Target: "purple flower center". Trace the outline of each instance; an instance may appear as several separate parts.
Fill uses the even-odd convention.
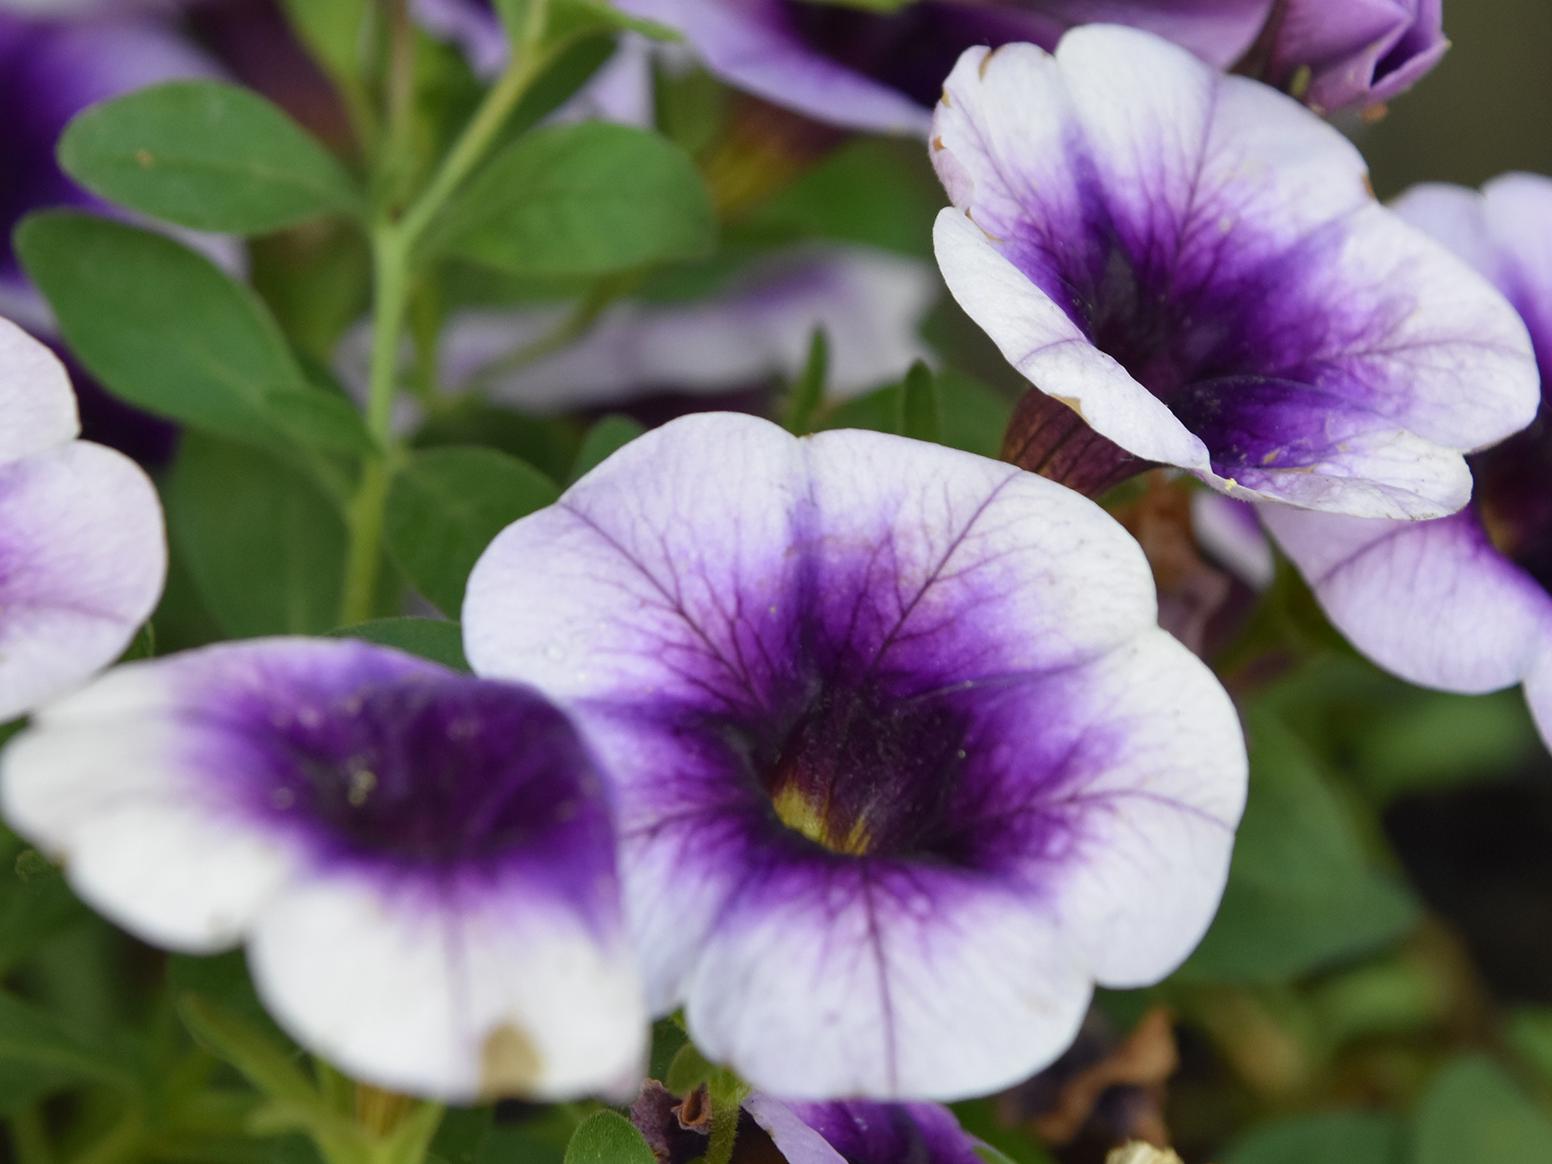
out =
[[[864,680],[859,683],[825,684],[801,700],[772,761],[765,765],[764,788],[782,824],[835,853],[877,856],[948,855],[954,839],[944,828],[946,811],[965,752],[966,721],[940,698],[912,699],[889,691],[886,684]]]
[[[1011,255],[1098,348],[1116,360],[1208,446],[1214,470],[1228,476],[1241,467],[1294,467],[1323,460],[1330,452],[1329,415],[1351,407],[1346,400],[1318,387],[1324,371],[1312,365],[1312,354],[1340,337],[1382,331],[1390,313],[1408,310],[1402,296],[1335,320],[1329,306],[1302,290],[1298,272],[1320,261],[1323,248],[1340,245],[1341,230],[1317,232],[1286,250],[1264,244],[1249,227],[1225,213],[1221,221],[1204,212],[1201,225],[1166,249],[1153,240],[1129,238],[1110,221],[1097,181],[1092,180],[1085,201],[1089,243],[1047,236],[1041,223],[1030,223],[1024,236],[1012,242]],[[1060,384],[1041,387],[1060,396]],[[1200,237],[1207,231],[1220,231],[1216,239]]]
[[[578,830],[595,830],[600,853],[611,845],[599,812],[583,810],[599,796],[590,758],[566,717],[536,694],[516,686],[451,676],[437,679],[406,678],[367,687],[320,706],[249,706],[243,712],[246,739],[256,750],[262,777],[253,782],[253,798],[260,813],[306,832],[322,850],[343,859],[390,860],[394,865],[434,869],[488,868],[513,856],[576,853]]]

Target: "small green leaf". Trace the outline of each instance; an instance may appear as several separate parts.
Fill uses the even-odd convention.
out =
[[[585,435],[569,477],[570,482],[578,480],[633,440],[642,435],[645,430],[640,423],[626,416],[610,414],[594,423]]]
[[[823,402],[828,373],[829,359],[828,342],[824,330],[820,328],[813,333],[803,370],[791,389],[785,411],[786,415],[785,428],[797,435],[803,435],[813,431],[814,419]]]
[[[1227,1153],[1224,1164],[1363,1164],[1403,1164],[1403,1129],[1397,1119],[1387,1115],[1352,1112],[1333,1112],[1295,1117],[1255,1129],[1239,1140]]]
[[[1552,1118],[1522,1093],[1510,1076],[1486,1058],[1473,1056],[1458,1059],[1442,1070],[1425,1092],[1414,1116],[1411,1164],[1526,1164],[1552,1156]]]
[[[901,388],[902,417],[900,430],[903,435],[919,440],[936,443],[940,439],[941,427],[935,377],[930,367],[918,360],[908,371]]]
[[[564,1164],[655,1164],[654,1154],[642,1136],[628,1120],[614,1112],[605,1111],[592,1114],[578,1126],[565,1152]]]
[[[318,633],[335,625],[347,542],[343,523],[329,499],[304,478],[273,457],[217,438],[188,434],[185,438],[177,461],[164,483],[163,496],[174,551],[187,568],[204,605],[228,635],[238,637],[285,633]]]
[[[462,605],[465,583],[479,556],[500,531],[517,519],[554,502],[559,492],[552,481],[524,462],[490,449],[447,447],[416,452],[395,477],[389,492],[385,530],[389,549],[415,588],[445,613],[457,614]]]
[[[412,617],[380,619],[328,632],[331,637],[347,637],[395,648],[457,670],[468,671],[469,667],[463,652],[461,626],[456,622],[439,619]]]
[[[90,372],[116,395],[130,403],[191,426],[250,443],[285,445],[263,401],[267,392],[298,388],[307,382],[277,326],[257,298],[202,257],[161,235],[104,219],[69,212],[48,212],[28,217],[16,232],[16,246],[28,274],[54,308],[66,341]]]
[[[60,164],[73,178],[103,198],[163,220],[196,229],[252,234],[269,232],[323,215],[353,211],[358,201],[354,184],[336,160],[282,111],[249,89],[213,81],[179,81],[147,88],[87,109],[66,128],[58,147]]]
[[[541,129],[523,137],[498,154],[448,210],[440,248],[476,263],[528,276],[597,276],[707,254],[715,244],[716,226],[709,195],[688,154],[657,134],[619,125],[593,122]]]
[[[947,446],[989,457],[998,456],[1011,411],[1011,402],[988,386],[958,372],[944,371],[936,375],[935,394],[938,402],[939,442]],[[857,428],[901,434],[904,427],[903,385],[892,385],[840,403],[823,415],[820,429]]]
[[[1371,867],[1352,818],[1305,746],[1275,718],[1263,713],[1250,719],[1251,769],[1249,802],[1237,835],[1228,885],[1219,913],[1201,946],[1180,973],[1194,980],[1279,983],[1372,951],[1401,938],[1417,921],[1419,907],[1400,881]]]

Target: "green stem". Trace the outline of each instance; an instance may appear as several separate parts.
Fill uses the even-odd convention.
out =
[[[381,223],[373,234],[374,282],[373,338],[366,422],[368,430],[379,446],[365,461],[358,486],[347,513],[349,540],[341,603],[340,623],[349,626],[369,619],[373,614],[381,555],[381,541],[391,465],[393,410],[401,339],[408,299],[408,255],[400,232],[390,223]]]
[[[730,1164],[733,1156],[742,1104],[731,1096],[715,1101],[712,1114],[712,1124],[708,1149],[704,1157],[704,1164]]]
[[[434,175],[423,194],[404,216],[401,225],[406,238],[412,245],[422,235],[448,200],[484,157],[529,86],[549,61],[554,50],[540,51],[547,18],[548,0],[531,0],[525,32],[514,49],[512,61],[486,96],[479,108]]]

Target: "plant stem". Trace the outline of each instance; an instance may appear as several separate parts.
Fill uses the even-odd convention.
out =
[[[532,0],[527,24],[510,64],[489,93],[420,196],[399,221],[384,213],[370,230],[374,270],[373,340],[366,423],[379,448],[367,457],[346,517],[349,536],[340,612],[342,626],[369,620],[375,608],[386,502],[395,454],[392,425],[401,339],[407,314],[414,246],[446,203],[491,148],[508,117],[549,58],[541,49],[549,0]],[[403,112],[411,95],[396,91],[390,94],[390,113]],[[396,147],[390,142],[384,145],[384,155],[391,158]],[[389,117],[390,125],[402,118]]]
[[[373,235],[374,281],[373,337],[366,424],[379,448],[367,457],[346,518],[350,535],[341,601],[340,623],[349,626],[372,617],[381,553],[381,539],[391,466],[392,421],[401,337],[407,305],[408,275],[406,250],[401,235],[391,223],[381,223]]]
[[[707,1152],[704,1157],[704,1164],[731,1164],[741,1112],[741,1103],[733,1094],[715,1098],[712,1115],[712,1125]]]
[[[552,52],[541,51],[549,0],[532,0],[528,12],[527,28],[514,48],[512,61],[497,80],[415,204],[407,211],[401,224],[405,237],[411,245],[421,237],[436,215],[483,158],[535,78],[551,58]]]

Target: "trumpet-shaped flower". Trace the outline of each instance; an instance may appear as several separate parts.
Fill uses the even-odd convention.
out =
[[[1233,707],[1208,670],[1157,625],[1153,583],[1141,550],[1109,516],[1081,495],[1005,464],[894,436],[846,430],[800,439],[754,417],[707,413],[674,421],[636,440],[572,487],[555,506],[517,522],[497,538],[472,573],[464,613],[466,649],[477,673],[539,684],[571,710],[599,752],[618,795],[627,916],[658,1014],[683,1006],[696,1045],[767,1093],[792,1098],[942,1098],[982,1093],[1022,1079],[1061,1053],[1082,1019],[1093,983],[1127,987],[1160,979],[1193,948],[1216,907],[1244,794],[1245,753]]]
[[[1470,459],[1476,489],[1470,508],[1449,518],[1417,524],[1352,520],[1264,509],[1263,520],[1312,586],[1326,613],[1355,646],[1381,665],[1414,682],[1453,691],[1484,692],[1522,682],[1543,736],[1552,743],[1552,431],[1545,408],[1532,428]],[[1398,200],[1397,211],[1446,243],[1502,287],[1531,327],[1543,371],[1552,370],[1552,179],[1511,174],[1489,184],[1481,193],[1451,186],[1421,186]]]
[[[227,645],[123,667],[48,709],[5,750],[0,776],[6,818],[19,831],[62,862],[80,896],[138,936],[172,949],[202,954],[246,943],[255,985],[277,1019],[304,1045],[358,1077],[395,1089],[456,1100],[507,1094],[552,1098],[633,1087],[643,1060],[646,1024],[636,971],[620,934],[612,823],[592,758],[565,716],[531,689],[473,679],[389,649],[346,641],[279,639]]]
[[[1463,454],[1494,443],[1531,422],[1538,404],[1537,375],[1527,331],[1501,293],[1444,248],[1372,200],[1362,159],[1344,138],[1296,102],[1246,78],[1222,76],[1175,46],[1135,30],[1091,25],[1068,34],[1053,55],[1028,44],[968,51],[949,79],[935,118],[932,156],[954,206],[942,212],[935,227],[936,254],[953,295],[1035,388],[1070,405],[1096,434],[1139,461],[1177,466],[1234,495],[1359,516],[1419,519],[1454,513],[1470,498],[1471,477]]]
[[[129,458],[99,445],[75,439],[79,430],[75,401],[65,369],[50,350],[10,322],[0,318],[0,549],[0,722],[8,720],[73,687],[110,662],[123,650],[159,600],[166,570],[166,549],[160,506],[151,482]]]

